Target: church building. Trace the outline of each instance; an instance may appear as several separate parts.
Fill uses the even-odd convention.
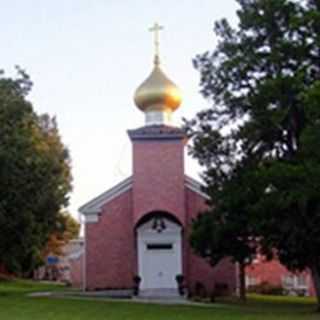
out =
[[[131,176],[82,206],[80,210],[85,222],[84,286],[86,290],[130,289],[134,288],[134,278],[140,278],[140,293],[178,293],[177,275],[182,275],[188,292],[192,292],[201,286],[209,293],[218,288],[222,288],[230,294],[234,293],[236,286],[236,267],[228,258],[213,268],[203,259],[194,254],[189,242],[192,220],[206,208],[206,195],[202,193],[200,183],[186,175],[184,169],[184,150],[187,140],[185,132],[180,128],[172,125],[171,118],[174,112],[180,105],[182,99],[180,91],[161,69],[158,51],[158,34],[159,26],[155,24],[156,44],[153,71],[135,92],[134,101],[139,110],[145,114],[145,124],[138,128],[128,130],[128,135],[132,143],[133,172]]]

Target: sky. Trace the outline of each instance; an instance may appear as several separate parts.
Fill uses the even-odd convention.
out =
[[[192,67],[192,60],[196,55],[215,48],[217,40],[213,32],[214,21],[224,17],[232,24],[237,23],[236,12],[238,6],[236,0],[56,0],[0,0],[0,39],[1,43],[0,58],[0,69],[4,69],[7,75],[14,75],[14,66],[18,65],[27,71],[34,83],[32,91],[28,98],[33,104],[36,112],[49,114],[56,117],[63,142],[68,148],[72,157],[73,190],[71,194],[69,210],[73,216],[78,217],[78,207],[103,192],[131,174],[131,144],[126,132],[130,129],[136,128],[144,125],[144,114],[135,107],[133,100],[134,91],[152,70],[153,52],[153,35],[147,30],[157,21],[165,28],[160,34],[160,53],[162,68],[169,78],[175,82],[183,92],[183,102],[180,108],[174,115],[175,125],[181,124],[182,117],[191,118],[200,110],[211,105],[199,94],[199,73]],[[186,156],[186,173],[196,178],[202,170],[195,161]]]

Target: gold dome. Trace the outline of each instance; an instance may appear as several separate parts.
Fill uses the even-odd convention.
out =
[[[149,76],[137,89],[135,93],[134,98],[135,103],[140,110],[144,112],[149,111],[165,111],[167,110],[172,112],[176,110],[180,105],[182,100],[180,89],[169,79],[167,77],[160,68],[156,58],[155,66],[153,70]]]

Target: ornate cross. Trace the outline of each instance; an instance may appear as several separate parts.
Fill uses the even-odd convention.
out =
[[[154,33],[154,37],[155,55],[155,59],[154,61],[156,65],[159,65],[159,31],[163,30],[163,26],[160,25],[156,22],[150,29],[149,27],[149,31]]]

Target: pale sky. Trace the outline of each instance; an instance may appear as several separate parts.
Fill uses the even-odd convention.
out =
[[[210,105],[199,95],[199,75],[192,65],[192,59],[195,55],[214,48],[216,44],[216,38],[212,30],[214,21],[224,17],[235,25],[237,4],[234,0],[98,0],[0,0],[0,39],[1,43],[0,58],[0,69],[4,69],[8,75],[13,75],[14,65],[19,65],[27,71],[34,83],[32,93],[29,97],[38,113],[48,113],[57,117],[59,129],[63,141],[69,148],[72,160],[73,186],[69,210],[76,218],[78,207],[131,174],[131,144],[126,131],[144,125],[144,116],[135,106],[133,100],[134,91],[152,70],[153,48],[153,38],[148,29],[157,20],[164,28],[160,35],[160,53],[163,71],[183,90],[183,102],[180,108],[174,115],[175,122],[179,124],[182,117],[190,118],[198,111]],[[186,159],[186,172],[196,178],[200,170],[194,160]]]

